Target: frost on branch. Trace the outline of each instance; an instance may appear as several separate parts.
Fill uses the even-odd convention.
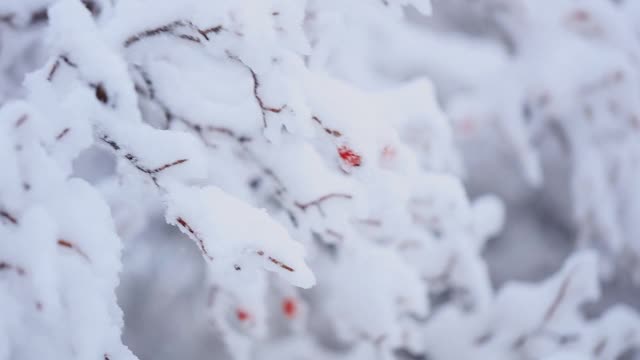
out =
[[[268,245],[278,242],[265,234],[263,244],[244,233],[229,238],[234,231],[239,232],[243,229],[228,226],[224,232],[219,226],[213,234],[207,228],[212,227],[193,217],[194,212],[208,217],[221,217],[223,211],[213,203],[204,205],[196,190],[184,189],[173,182],[187,182],[203,179],[206,169],[206,164],[203,158],[206,145],[199,142],[197,137],[180,131],[153,128],[143,122],[133,94],[135,86],[130,78],[126,64],[98,33],[83,9],[72,2],[64,2],[51,11],[52,27],[58,36],[60,57],[55,59],[46,75],[46,82],[40,79],[42,91],[50,92],[60,86],[75,82],[80,96],[93,96],[92,104],[87,110],[87,117],[93,119],[95,135],[101,145],[114,153],[119,159],[121,171],[136,174],[144,181],[154,185],[172,208],[168,220],[186,233],[196,242],[206,259],[212,261],[217,257],[223,262],[228,257],[238,256],[238,250],[216,242],[217,251],[209,250],[207,244],[213,241],[212,236],[219,236],[227,241],[240,239],[247,244],[237,244],[244,252],[253,251],[256,257],[263,257],[267,268],[277,267],[291,281],[302,286],[310,286],[312,277],[302,261]],[[196,31],[203,41],[216,34],[215,30],[195,30],[195,25],[179,22],[174,22],[164,27],[140,32],[127,38],[121,45],[125,49],[156,36],[164,35],[173,36],[175,31]],[[210,201],[228,200],[224,204],[236,206],[227,211],[237,210],[242,212],[246,209],[220,195]],[[151,79],[145,77],[148,95],[163,89],[154,85]],[[224,60],[237,69],[236,58],[224,53]],[[76,12],[80,21],[66,22],[62,19]],[[275,235],[280,238],[288,238],[285,232],[279,230]],[[296,243],[290,242],[289,246],[299,251],[293,253],[302,254]],[[190,124],[195,130],[199,126],[184,119],[183,124]],[[149,77],[144,71],[134,67],[132,70]],[[69,36],[65,34],[82,32],[84,36]],[[117,7],[113,10],[117,13],[123,8]],[[249,221],[256,216],[247,214]],[[111,65],[97,67],[98,63]],[[259,84],[254,80],[254,90]],[[184,35],[177,38],[185,41]],[[238,213],[231,212],[231,218]],[[222,223],[229,221],[216,219]],[[112,21],[122,20],[117,17]]]
[[[600,318],[588,320],[580,311],[580,305],[596,300],[600,295],[596,255],[592,253],[578,253],[568,260],[559,273],[539,284],[528,284],[520,283],[506,284],[496,295],[494,303],[485,311],[470,314],[466,314],[454,308],[448,307],[437,313],[426,331],[427,346],[436,358],[466,358],[472,355],[495,359],[528,358],[561,358],[567,353],[577,359],[614,359],[621,355],[628,347],[637,345],[639,324],[637,313],[624,306],[617,306],[609,309]],[[445,332],[460,329],[462,324],[466,324],[466,329],[456,334],[454,342],[440,343],[436,340]],[[610,328],[614,318],[619,320],[617,329]],[[623,313],[628,316],[622,321]]]
[[[408,64],[418,64],[419,72],[437,76],[440,85],[449,87],[443,98],[461,143],[469,146],[467,161],[479,169],[475,177],[484,182],[491,181],[494,187],[513,189],[521,178],[534,187],[540,188],[552,199],[544,201],[556,217],[573,230],[578,246],[597,249],[607,256],[608,274],[614,270],[614,265],[637,272],[639,226],[637,221],[640,193],[636,184],[639,172],[640,144],[639,108],[636,99],[640,91],[638,86],[640,45],[637,39],[638,6],[636,1],[565,0],[550,2],[531,0],[436,1],[434,7],[443,13],[436,28],[421,28],[410,34],[424,45],[425,54],[415,53],[403,60]],[[511,165],[475,151],[478,144],[514,160],[521,172],[510,172]],[[482,174],[495,173],[488,168],[505,174],[503,181],[484,179]],[[464,66],[469,55],[474,57],[473,66]],[[467,37],[469,29],[474,29],[480,37]],[[461,77],[461,67],[470,70]],[[436,41],[445,35],[450,41]]]
[[[108,207],[98,192],[83,180],[71,177],[65,162],[71,160],[90,139],[77,139],[75,151],[68,152],[64,158],[59,156],[68,147],[60,143],[57,126],[52,126],[50,119],[25,102],[7,103],[0,111],[0,139],[2,170],[0,174],[0,300],[2,311],[0,326],[0,359],[28,359],[55,356],[62,358],[91,358],[130,359],[135,358],[121,342],[122,313],[116,302],[115,292],[120,268],[120,240],[115,231]],[[59,119],[65,123],[55,125],[72,126],[71,119]]]
[[[638,343],[625,333],[637,327],[637,315],[626,307],[614,308],[595,321],[585,319],[577,306],[597,296],[596,257],[591,254],[573,256],[564,269],[542,284],[511,284],[495,292],[482,254],[488,239],[500,231],[505,218],[503,205],[493,194],[470,199],[458,175],[462,172],[449,121],[439,106],[434,86],[425,77],[393,77],[397,70],[381,40],[396,44],[412,31],[403,10],[408,4],[427,14],[430,8],[425,1],[354,1],[351,7],[337,1],[269,1],[151,0],[100,2],[100,17],[85,2],[62,0],[50,9],[50,58],[42,68],[28,77],[26,107],[53,120],[37,125],[46,141],[37,142],[66,180],[79,165],[73,161],[82,150],[100,148],[116,161],[115,169],[82,190],[83,197],[61,203],[74,208],[101,196],[110,203],[115,225],[108,229],[116,240],[115,227],[127,243],[125,280],[132,282],[122,289],[124,308],[128,310],[131,347],[142,356],[226,356],[236,359],[391,359],[402,356],[439,359],[465,359],[480,354],[488,359],[541,358],[569,353],[610,356]],[[103,238],[80,239],[90,219],[69,225],[60,206],[51,218],[69,227],[49,245],[70,260],[86,266],[106,260],[92,243]],[[0,210],[3,229],[23,222],[20,207],[8,201]],[[0,264],[0,276],[27,277],[30,268],[14,259]],[[125,349],[82,341],[82,345],[110,360]],[[6,125],[21,128],[32,118],[16,115]],[[20,194],[19,183],[0,186],[8,194]],[[199,352],[188,345],[213,344],[215,349]],[[97,220],[111,222],[103,204]],[[67,193],[61,190],[41,195],[56,198]],[[20,338],[6,337],[5,342],[18,347]],[[620,325],[621,332],[607,333],[612,324]],[[512,315],[530,307],[527,318]],[[75,215],[79,220],[92,215],[91,210]],[[16,249],[16,260],[30,252]],[[145,302],[126,292],[143,294]]]
[[[293,285],[308,288],[314,285],[315,281],[310,269],[300,260],[305,256],[302,245],[291,240],[283,227],[269,217],[265,211],[256,209],[230,196],[218,188],[209,187],[200,189],[177,187],[169,191],[168,200],[167,221],[171,224],[178,226],[180,230],[197,242],[206,260],[234,266],[238,271],[248,267],[255,267],[256,262],[260,263],[260,267],[279,274]]]

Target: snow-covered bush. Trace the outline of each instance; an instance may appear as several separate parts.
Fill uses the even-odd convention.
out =
[[[586,1],[490,0],[442,0],[434,6],[443,14],[418,36],[433,55],[419,54],[410,58],[412,63],[427,59],[412,69],[419,73],[432,73],[447,89],[443,96],[456,133],[466,143],[471,143],[467,156],[471,163],[478,163],[476,172],[502,171],[506,180],[497,182],[493,177],[482,175],[484,188],[507,187],[519,178],[508,161],[515,158],[526,181],[534,187],[543,186],[551,195],[551,208],[556,209],[553,216],[575,229],[579,246],[594,248],[607,255],[608,267],[618,264],[638,274],[640,195],[637,179],[640,172],[640,127],[638,102],[640,79],[638,28],[639,11],[637,1],[590,0]],[[498,148],[496,157],[479,155],[473,149],[479,143]],[[445,60],[455,58],[474,57],[474,65],[460,74],[460,63]],[[437,42],[438,37],[450,38],[450,43]],[[563,215],[570,210],[573,216]]]
[[[0,143],[4,166],[0,178],[0,300],[0,359],[70,358],[89,359],[122,359],[135,357],[121,342],[122,317],[114,291],[119,279],[121,240],[125,245],[125,280],[151,271],[161,274],[145,309],[159,318],[170,319],[160,305],[174,301],[187,285],[203,300],[191,305],[192,316],[164,322],[206,343],[217,341],[216,353],[190,353],[177,338],[147,346],[129,344],[140,357],[183,358],[286,359],[311,358],[362,359],[425,356],[436,359],[612,358],[638,343],[640,320],[634,311],[622,306],[609,309],[597,320],[585,318],[579,306],[599,297],[597,254],[589,252],[576,253],[556,275],[539,284],[510,284],[494,292],[481,252],[487,240],[501,229],[504,216],[501,201],[489,194],[470,201],[458,176],[462,170],[447,117],[437,105],[435,90],[428,79],[397,80],[395,62],[381,45],[403,42],[411,27],[403,11],[408,4],[424,14],[431,12],[428,1],[354,1],[150,0],[88,1],[60,0],[48,9],[49,27],[39,50],[49,55],[44,65],[26,77],[23,100],[8,102],[0,112]],[[148,255],[159,237],[169,238],[170,249],[179,249],[188,237],[197,256],[181,256],[182,263],[166,263]],[[125,283],[120,300],[127,323],[139,314],[127,311],[128,287]],[[124,339],[153,338],[156,328],[142,324],[138,333]]]
[[[28,102],[13,102],[4,106],[0,112],[0,141],[2,165],[0,176],[0,308],[0,359],[35,359],[47,356],[57,358],[135,358],[121,342],[122,313],[116,302],[115,290],[121,265],[120,256],[121,243],[116,231],[108,206],[98,191],[84,180],[70,177],[72,157],[92,142],[90,125],[73,116],[73,103],[51,105],[52,98],[35,95]],[[56,112],[47,114],[48,108]]]

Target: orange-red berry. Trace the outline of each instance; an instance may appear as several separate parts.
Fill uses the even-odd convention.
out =
[[[236,316],[238,320],[243,322],[249,319],[250,318],[250,314],[245,310],[240,308],[238,309],[236,309]]]
[[[297,303],[295,299],[293,298],[288,297],[283,300],[282,305],[282,310],[286,317],[289,318],[294,318],[297,313]]]
[[[361,165],[362,161],[361,156],[347,146],[342,146],[338,148],[338,152],[339,156],[343,159],[344,162],[351,166],[357,167]]]
[[[391,145],[386,145],[382,150],[382,155],[383,159],[394,159],[397,153],[395,148]]]

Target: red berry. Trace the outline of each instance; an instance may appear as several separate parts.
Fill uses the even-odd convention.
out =
[[[572,15],[570,16],[574,19],[573,20],[581,22],[587,21],[591,18],[590,13],[582,9],[577,9],[579,10],[574,11]]]
[[[465,135],[469,135],[476,131],[476,124],[472,117],[467,117],[462,120],[460,126],[463,134]]]
[[[287,318],[294,318],[297,312],[297,304],[295,299],[293,298],[288,297],[283,300],[282,304],[282,308],[283,312]]]
[[[236,315],[238,319],[239,320],[243,322],[249,319],[250,317],[250,315],[246,310],[239,308],[237,309],[236,310]]]
[[[350,148],[347,146],[342,146],[338,148],[338,152],[341,158],[349,165],[356,167],[360,166],[362,160],[360,155],[355,152]]]
[[[396,154],[396,149],[391,145],[385,145],[382,151],[382,155],[383,159],[391,159],[395,158]]]

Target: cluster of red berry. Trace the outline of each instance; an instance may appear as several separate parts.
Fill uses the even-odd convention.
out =
[[[291,319],[295,318],[297,314],[298,310],[298,306],[296,300],[291,297],[285,297],[282,302],[282,311],[286,318]],[[246,310],[242,308],[236,308],[236,316],[239,321],[244,322],[251,318],[251,314]]]

